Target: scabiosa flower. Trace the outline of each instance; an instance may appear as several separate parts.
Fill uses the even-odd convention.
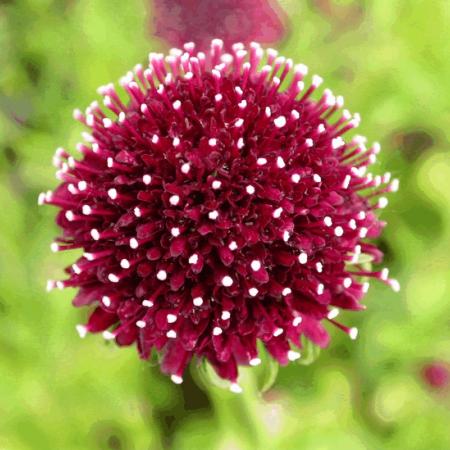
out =
[[[268,0],[153,0],[151,17],[153,33],[173,46],[180,46],[189,40],[195,40],[197,48],[203,50],[208,49],[211,39],[218,35],[222,36],[227,50],[234,42],[242,42],[247,44],[254,40],[266,44],[272,44],[278,42],[286,35],[286,18],[276,1]]]
[[[358,331],[335,321],[340,309],[359,310],[370,279],[380,279],[398,291],[398,282],[389,278],[387,269],[373,271],[362,264],[361,254],[379,263],[383,254],[367,239],[377,237],[383,226],[375,212],[388,204],[384,194],[397,189],[399,181],[390,179],[390,173],[374,176],[366,171],[380,149],[378,143],[366,148],[364,137],[343,138],[359,125],[359,116],[342,109],[343,100],[328,90],[315,94],[323,79],[316,75],[306,84],[307,67],[280,56],[273,49],[263,50],[259,44],[235,44],[231,53],[223,53],[223,41],[213,39],[210,54],[196,53],[194,43],[185,44],[184,50],[172,49],[169,56],[151,53],[149,67],[144,70],[139,64],[119,82],[129,98],[122,99],[111,84],[99,88],[106,109],[94,102],[84,114],[77,109],[73,116],[91,130],[83,135],[86,142],[78,144],[79,160],[60,147],[53,158],[61,183],[55,191],[41,194],[38,202],[60,207],[57,222],[64,232],[51,246],[53,251],[82,249],[83,255],[66,270],[68,279],[48,282],[48,289],[71,287],[80,288],[74,300],[75,306],[91,305],[92,311],[86,325],[77,326],[80,335],[99,332],[121,345],[137,344],[140,356],[146,360],[154,349],[162,355],[161,368],[180,384],[185,367],[194,356],[207,359],[221,377],[230,380],[232,390],[238,391],[238,365],[259,365],[257,342],[261,341],[272,356],[283,365],[300,357],[303,337],[324,348],[330,339],[322,321],[330,322],[355,339]]]
[[[444,362],[437,361],[433,361],[424,365],[421,370],[422,377],[429,387],[436,389],[444,389],[448,387],[450,379],[449,365]]]

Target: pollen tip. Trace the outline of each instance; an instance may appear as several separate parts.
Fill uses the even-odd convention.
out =
[[[178,384],[178,385],[183,383],[183,378],[180,376],[174,374],[170,376],[172,383]]]
[[[230,388],[229,388],[231,392],[238,394],[243,392],[243,390],[241,386],[239,384],[235,383],[231,383]]]
[[[80,338],[85,338],[87,334],[88,330],[86,326],[81,324],[79,324],[75,326],[77,332]]]

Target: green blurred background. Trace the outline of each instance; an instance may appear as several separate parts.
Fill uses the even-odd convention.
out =
[[[0,450],[129,449],[241,449],[450,449],[450,396],[448,384],[440,387],[427,383],[422,374],[427,363],[450,363],[449,329],[450,305],[450,166],[449,162],[450,108],[450,2],[446,0],[301,1],[287,0],[280,2],[288,18],[289,34],[279,46],[281,53],[307,65],[325,78],[325,85],[345,97],[348,109],[362,113],[363,122],[358,132],[381,142],[383,150],[375,171],[389,170],[400,179],[400,192],[390,196],[390,205],[381,215],[389,223],[380,242],[392,274],[403,285],[400,295],[374,282],[366,300],[367,312],[343,315],[345,322],[360,327],[360,337],[354,342],[333,328],[331,345],[312,366],[291,365],[281,370],[273,387],[252,412],[264,429],[265,441],[249,445],[249,436],[221,415],[220,402],[236,402],[226,396],[215,398],[218,410],[191,381],[178,388],[159,375],[157,369],[140,361],[134,348],[119,349],[95,335],[81,341],[73,326],[84,321],[86,312],[71,308],[72,291],[45,293],[46,279],[58,277],[64,264],[72,261],[73,255],[53,255],[48,248],[57,231],[53,221],[54,208],[37,208],[37,194],[56,185],[51,159],[57,145],[73,149],[83,129],[71,119],[74,107],[85,108],[96,96],[97,86],[116,80],[138,62],[145,63],[147,52],[168,49],[164,42],[152,38],[150,24],[151,9],[145,0],[0,0],[0,309]]]

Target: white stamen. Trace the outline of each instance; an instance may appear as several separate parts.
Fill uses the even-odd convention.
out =
[[[46,193],[42,192],[41,192],[38,197],[38,205],[43,205],[45,203],[46,199]]]
[[[140,216],[141,218],[142,213],[140,208],[139,207],[135,207],[133,211],[135,216],[139,218]]]
[[[242,387],[240,386],[236,383],[231,383],[230,387],[230,391],[237,394],[242,393]]]
[[[321,262],[317,262],[316,265],[316,269],[318,273],[322,273],[323,269],[323,264]]]
[[[286,166],[285,162],[281,156],[278,156],[277,159],[277,167],[280,168],[284,168]]]
[[[257,164],[261,166],[265,165],[266,163],[267,165],[267,159],[262,157],[257,159]]]
[[[212,188],[214,189],[218,189],[220,188],[222,183],[218,180],[214,180],[212,183]]]
[[[317,129],[318,133],[322,133],[325,132],[325,128],[324,123],[323,125],[322,123],[318,125]]]
[[[100,239],[100,234],[98,230],[96,229],[92,229],[90,232],[91,237],[96,241]]]
[[[293,319],[292,324],[295,328],[296,327],[301,324],[302,320],[302,317],[301,316],[297,316]]]
[[[147,174],[145,174],[144,176],[143,174],[142,180],[145,185],[149,185],[151,183],[152,179],[151,175]]]
[[[214,336],[218,336],[222,334],[223,330],[219,327],[214,327],[213,330],[213,334]]]
[[[232,241],[228,246],[231,251],[233,251],[237,249],[238,247],[236,242],[234,241]]]
[[[175,110],[179,110],[181,107],[181,101],[179,100],[177,100],[173,102],[173,107]]]
[[[130,238],[129,243],[130,248],[135,249],[137,249],[139,246],[139,244],[136,238]]]
[[[312,80],[312,86],[316,87],[315,88],[319,87],[322,83],[323,82],[323,78],[318,75],[313,75]]]
[[[253,287],[248,290],[250,291],[248,291],[250,296],[253,297],[257,296],[258,292],[259,292],[257,288]]]
[[[247,102],[244,98],[242,101],[238,103],[238,107],[243,110],[244,109],[247,107]]]
[[[109,274],[108,275],[108,280],[114,283],[118,283],[120,280],[120,278],[116,275],[112,273],[111,273]]]
[[[378,208],[382,208],[381,209],[385,208],[388,204],[388,199],[385,197],[380,197],[378,201]]]
[[[271,111],[270,107],[266,106],[265,110],[265,114],[268,119],[271,115]]]
[[[258,260],[253,260],[251,263],[251,267],[253,271],[257,271],[261,269],[261,262]]]
[[[253,195],[255,193],[255,189],[254,186],[250,185],[249,184],[246,188],[246,191],[249,195]]]
[[[397,192],[399,188],[399,180],[397,179],[393,179],[389,187],[389,191],[392,192]]]
[[[300,181],[301,177],[299,174],[295,173],[291,175],[291,181],[295,183],[298,183]]]
[[[289,360],[290,361],[294,361],[300,358],[301,354],[297,352],[292,350],[289,350],[287,356]]]
[[[280,207],[276,209],[275,209],[272,214],[274,218],[280,218],[283,211],[283,209],[284,208]]]
[[[111,306],[111,300],[109,296],[104,295],[103,297],[102,295],[102,303],[107,307]]]
[[[191,264],[195,264],[193,265],[197,264],[199,259],[198,254],[194,254],[190,256],[188,262]]]
[[[146,322],[142,320],[138,320],[136,323],[136,325],[137,327],[142,329],[145,328],[146,324]]]
[[[227,275],[222,278],[222,285],[226,287],[228,287],[232,286],[233,282],[233,279],[229,276]]]
[[[59,251],[59,246],[56,242],[52,242],[50,245],[50,247],[51,251],[55,253]]]
[[[334,234],[338,237],[339,237],[343,236],[344,232],[343,228],[341,226],[337,226],[334,230]]]
[[[360,238],[365,238],[367,236],[368,230],[366,227],[362,227],[360,230],[359,234]]]
[[[108,196],[113,200],[117,199],[118,194],[116,189],[114,188],[110,188],[107,193],[108,193]]]
[[[256,358],[252,358],[249,362],[249,365],[253,366],[257,366],[261,364],[261,359],[257,357],[254,357]]]
[[[172,144],[175,148],[176,147],[180,145],[180,139],[177,137],[175,137],[172,142]]]
[[[82,180],[78,182],[77,186],[80,191],[83,191],[87,189],[87,182],[83,180]]]
[[[92,208],[88,205],[83,205],[82,208],[82,213],[85,215],[90,215],[92,212]]]
[[[339,315],[339,309],[335,308],[333,308],[328,312],[327,317],[330,321],[331,320],[335,318]]]
[[[237,143],[237,147],[238,149],[242,149],[244,147],[245,143],[244,144],[244,140],[242,137],[238,139]]]
[[[351,175],[347,174],[345,177],[345,178],[342,184],[343,189],[347,189],[349,186],[351,179]]]
[[[172,195],[169,199],[169,203],[174,206],[178,205],[179,201],[180,201],[180,197],[177,195]]]
[[[220,102],[221,101],[223,97],[222,94],[219,93],[215,95],[215,100],[216,102]]]
[[[349,335],[352,340],[355,340],[357,338],[358,334],[358,329],[355,327],[351,327],[349,331]]]
[[[370,287],[370,284],[368,282],[364,282],[362,286],[362,291],[363,293],[367,293]]]
[[[305,141],[305,145],[310,148],[311,147],[314,145],[314,141],[310,138],[307,138]]]
[[[177,334],[175,330],[170,330],[166,333],[166,337],[170,339],[175,339],[177,336]]]
[[[327,216],[326,217],[325,216],[323,220],[324,224],[328,227],[331,227],[332,225],[332,221],[331,217]]]
[[[103,118],[103,124],[105,128],[109,128],[112,127],[113,123],[111,119],[107,118]]]
[[[283,335],[284,330],[282,328],[278,328],[274,330],[273,335],[275,337],[277,337],[281,335],[282,333]]]
[[[120,260],[120,266],[124,269],[128,269],[132,266],[131,265],[128,259],[124,258]]]
[[[290,238],[290,232],[286,230],[283,233],[283,240],[284,242],[288,242]]]
[[[183,164],[182,164],[181,168],[181,172],[185,174],[189,173],[190,169],[190,165],[189,163],[185,163]]]
[[[318,295],[322,295],[324,292],[324,285],[321,283],[319,283],[317,287],[317,291],[316,289]]]
[[[285,117],[284,116],[280,116],[275,119],[274,120],[274,124],[277,128],[281,128],[285,126],[287,122]]]
[[[80,338],[85,338],[87,334],[87,327],[85,325],[77,324],[75,328],[78,333]]]
[[[180,235],[180,229],[177,227],[173,227],[171,230],[171,232],[172,236],[177,237]]]
[[[308,259],[308,257],[306,253],[305,252],[301,252],[298,257],[298,260],[300,264],[306,264],[306,263]]]
[[[182,384],[183,380],[183,378],[177,375],[171,375],[171,377],[170,377],[172,382],[179,385],[180,384]]]
[[[214,210],[208,213],[208,215],[209,219],[214,220],[216,220],[218,218],[219,214],[217,210]]]
[[[389,273],[389,269],[387,268],[383,268],[380,275],[380,279],[384,281],[386,281],[388,279]]]
[[[209,146],[213,147],[217,145],[217,139],[215,138],[210,138],[208,141]]]
[[[167,272],[164,270],[159,270],[156,275],[157,279],[161,281],[165,281],[167,278]]]
[[[282,295],[285,296],[290,295],[292,292],[291,288],[287,287],[285,287],[282,292]]]
[[[221,319],[224,320],[229,320],[231,316],[231,313],[228,311],[222,311],[221,315]]]
[[[400,283],[395,279],[391,279],[387,281],[394,292],[399,292],[401,288]]]
[[[338,137],[332,139],[332,148],[335,149],[336,149],[346,144],[341,136]]]
[[[107,330],[105,330],[102,334],[103,338],[106,340],[111,340],[115,339],[115,334]]]
[[[346,277],[343,281],[343,285],[345,288],[349,288],[352,284],[352,279],[350,277]]]
[[[168,314],[167,317],[167,322],[170,323],[175,323],[177,320],[177,316],[174,314]]]
[[[203,298],[201,297],[195,297],[193,300],[193,304],[198,307],[202,306],[203,304]]]
[[[157,144],[159,141],[159,136],[157,135],[153,135],[151,141],[153,144]]]
[[[304,64],[303,64],[299,63],[301,64],[296,64],[294,67],[294,71],[295,73],[300,75],[303,77],[307,75],[308,71],[308,67]]]
[[[243,125],[244,121],[244,119],[240,118],[238,119],[237,119],[234,125],[237,127],[241,127]]]

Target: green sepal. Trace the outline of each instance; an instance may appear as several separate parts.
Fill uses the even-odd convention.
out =
[[[306,365],[310,365],[318,359],[321,350],[320,347],[314,344],[308,339],[302,337],[303,348],[301,352],[302,357],[297,360],[298,364],[308,366]]]

